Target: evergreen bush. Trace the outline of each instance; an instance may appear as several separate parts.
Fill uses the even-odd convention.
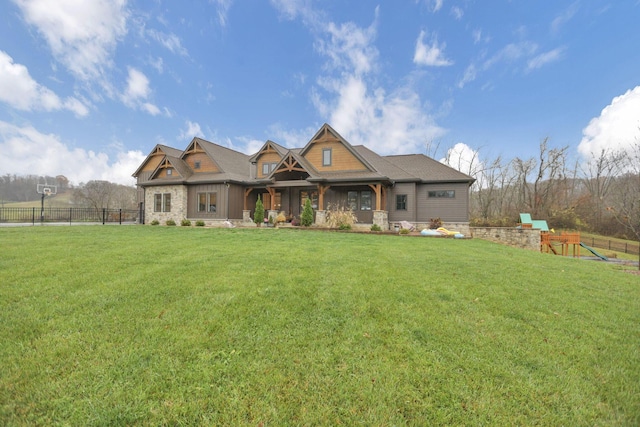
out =
[[[259,195],[256,204],[254,215],[254,221],[258,227],[260,227],[264,221],[264,207],[260,197]]]
[[[307,198],[304,207],[303,212],[301,216],[301,225],[308,227],[312,225],[313,223],[313,210],[312,208],[310,199]]]

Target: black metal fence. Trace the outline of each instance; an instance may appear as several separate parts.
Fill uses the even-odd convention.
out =
[[[71,208],[60,208],[48,207],[43,209],[34,207],[32,208],[0,208],[0,223],[78,223],[125,224],[138,223],[140,211],[136,209],[117,209]]]

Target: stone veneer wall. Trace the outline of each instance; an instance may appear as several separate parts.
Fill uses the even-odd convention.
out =
[[[531,250],[540,251],[541,238],[539,229],[514,228],[502,227],[471,227],[471,237],[478,238],[504,244],[518,248]]]
[[[179,225],[181,221],[187,217],[187,187],[182,185],[171,185],[169,186],[155,186],[146,188],[145,197],[145,223],[148,224],[156,218],[163,226],[167,220],[172,219]],[[154,194],[171,193],[171,212],[154,212]]]

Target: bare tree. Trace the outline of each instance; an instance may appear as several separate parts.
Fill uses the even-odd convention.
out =
[[[592,216],[589,220],[593,228],[597,230],[601,230],[605,211],[606,201],[609,196],[616,178],[620,174],[622,165],[629,159],[624,151],[617,151],[609,149],[602,149],[598,155],[591,153],[591,157],[581,169],[582,175],[582,182],[588,194],[592,207]]]

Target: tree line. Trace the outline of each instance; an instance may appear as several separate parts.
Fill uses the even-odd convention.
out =
[[[58,195],[70,192],[69,203],[70,207],[77,207],[101,209],[136,209],[136,188],[102,180],[92,180],[75,186],[63,175],[53,176],[23,175],[7,174],[0,177],[0,206],[7,202],[21,202],[36,201],[40,199],[41,195],[37,193],[37,184],[56,185]]]
[[[556,148],[550,147],[548,139],[543,139],[536,156],[506,160],[500,156],[493,158],[482,158],[480,151],[474,151],[471,159],[467,157],[463,163],[459,160],[461,156],[452,149],[448,150],[444,162],[477,179],[471,188],[470,213],[472,225],[495,226],[513,226],[519,221],[519,213],[530,213],[533,218],[546,220],[553,228],[589,231],[604,235],[640,240],[640,142],[636,141],[628,150],[603,149],[598,153],[593,153],[588,161],[571,163],[568,156],[569,146]]]

